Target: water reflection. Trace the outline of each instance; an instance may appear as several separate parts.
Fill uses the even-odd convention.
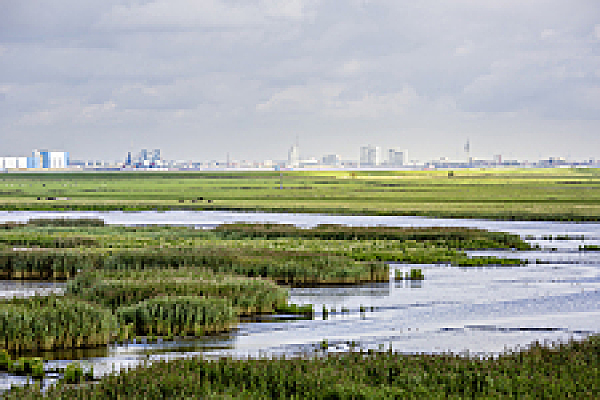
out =
[[[420,289],[422,288],[424,283],[423,280],[396,280],[394,286],[397,289]]]

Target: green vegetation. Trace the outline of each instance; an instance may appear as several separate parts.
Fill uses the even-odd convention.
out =
[[[48,296],[6,300],[0,301],[0,348],[15,352],[50,350],[64,348],[80,348],[106,345],[117,330],[117,320],[110,311],[100,306],[68,297]]]
[[[554,235],[556,236],[549,235],[545,235],[541,237],[541,240],[546,240],[551,241],[553,240],[570,241],[584,240],[586,238],[582,235],[578,235],[574,236],[568,235]]]
[[[43,360],[40,358],[34,357],[30,358],[26,357],[21,357],[15,360],[12,359],[6,350],[0,350],[0,371],[7,372],[17,375],[29,375],[35,378],[43,378],[45,374]]]
[[[81,383],[85,378],[85,374],[80,364],[76,362],[71,363],[65,368],[62,380],[64,383],[71,384]]]
[[[92,269],[96,258],[84,251],[77,251],[31,248],[14,250],[8,248],[0,249],[0,278],[5,279],[27,279],[44,280],[48,279],[63,280],[76,275],[79,270]]]
[[[522,250],[532,249],[529,244],[522,241],[518,235],[467,228],[442,228],[351,227],[332,225],[320,225],[311,229],[302,229],[287,225],[265,224],[228,224],[217,227],[214,231],[228,242],[240,247],[260,249],[282,250],[300,252],[326,253],[350,258],[356,261],[369,262],[383,261],[388,262],[416,264],[429,264],[433,263],[450,264],[458,266],[505,265],[518,265],[527,264],[527,260],[491,257],[468,257],[461,249],[503,249],[510,248]]]
[[[384,226],[366,227],[355,227],[340,225],[319,225],[310,229],[304,229],[288,224],[224,224],[217,227],[213,230],[226,238],[255,238],[272,239],[286,237],[327,240],[379,240],[420,242],[431,245],[444,246],[459,249],[480,249],[485,248],[529,250],[530,246],[521,240],[517,235],[500,232],[494,232],[473,228],[449,227],[388,227]]]
[[[406,272],[404,276],[402,275],[402,271],[398,270],[395,271],[395,279],[398,280],[423,280],[424,276],[421,269],[412,269],[411,267],[410,273]]]
[[[551,398],[598,398],[600,394],[600,337],[593,336],[581,342],[574,341],[549,348],[535,343],[529,350],[482,359],[455,355],[403,355],[390,352],[355,352],[331,355],[319,358],[275,359],[258,359],[242,360],[223,358],[213,361],[197,358],[155,362],[151,365],[104,377],[95,386],[75,387],[59,384],[43,392],[39,387],[15,388],[7,395],[6,399],[91,399],[236,398],[240,399],[279,398],[333,399],[454,398],[517,398],[528,399]],[[329,346],[325,339],[320,346],[325,351]]]
[[[0,180],[0,210],[118,210],[131,211],[154,210],[225,210],[322,213],[362,215],[404,215],[457,218],[481,218],[515,220],[600,221],[600,172],[595,169],[491,169],[454,171],[450,180],[447,171],[288,171],[283,173],[283,189],[280,189],[280,172],[232,172],[202,173],[198,172],[106,173],[50,173],[4,174]]]
[[[579,250],[582,251],[600,251],[600,246],[596,245],[582,245],[584,246],[579,246]]]
[[[529,248],[518,236],[467,228],[354,228],[329,225],[300,229],[287,225],[227,225],[208,231],[184,227],[130,227],[106,226],[95,220],[38,220],[23,224],[6,223],[0,231],[0,273],[4,279],[68,279],[67,296],[28,300],[13,300],[0,303],[5,320],[3,325],[5,341],[0,347],[16,352],[99,346],[115,340],[126,340],[139,335],[166,336],[219,332],[232,326],[239,316],[249,316],[259,313],[292,313],[310,317],[314,313],[311,306],[299,307],[287,304],[288,291],[279,285],[301,286],[354,284],[389,281],[389,267],[383,261],[419,263],[450,263],[456,265],[522,264],[522,260],[500,259],[489,257],[468,258],[460,248]],[[58,241],[71,244],[66,248],[55,248]]]
[[[116,251],[104,259],[104,268],[115,269],[181,268],[187,265],[211,270],[216,273],[231,273],[248,277],[270,278],[281,284],[300,286],[328,284],[354,284],[389,280],[388,267],[381,263],[359,263],[348,258],[322,253],[297,252],[281,250],[277,251],[265,249],[231,246],[225,247],[215,243],[208,244],[208,246],[186,247],[156,249],[148,247],[134,251]]]
[[[116,310],[124,306],[130,306],[145,300],[165,296],[192,296],[230,299],[231,305],[236,308],[237,313],[245,315],[257,313],[271,313],[280,308],[284,308],[287,303],[288,291],[269,280],[228,275],[191,267],[181,267],[179,268],[144,269],[106,270],[92,271],[80,274],[74,279],[68,282],[67,293],[90,302],[94,301],[106,307]]]
[[[133,324],[138,335],[158,335],[170,337],[177,336],[202,336],[207,334],[220,332],[228,330],[237,320],[236,310],[232,307],[229,301],[225,299],[206,298],[193,296],[161,296],[143,301],[131,306],[118,308],[119,320],[126,324]]]

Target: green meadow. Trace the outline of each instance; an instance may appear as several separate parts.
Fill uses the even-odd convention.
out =
[[[295,171],[271,172],[124,172],[102,173],[13,173],[0,175],[0,210],[227,210],[382,215],[405,215],[438,217],[543,220],[596,221],[600,219],[600,171],[593,169],[558,169],[499,169],[477,170],[435,171]]]

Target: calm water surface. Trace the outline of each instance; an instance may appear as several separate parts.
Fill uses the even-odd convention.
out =
[[[524,222],[438,219],[410,217],[330,216],[310,214],[283,214],[180,211],[176,212],[103,213],[87,212],[0,212],[0,221],[24,221],[30,218],[55,217],[100,217],[110,224],[139,225],[184,225],[206,228],[229,222],[268,222],[289,223],[304,227],[324,224],[411,226],[463,226],[515,233],[541,246],[542,250],[525,252],[496,251],[472,252],[473,255],[491,255],[522,258],[544,263],[517,267],[460,268],[436,265],[419,265],[426,278],[421,282],[395,282],[338,288],[334,287],[291,289],[291,302],[315,304],[316,320],[306,321],[278,321],[241,323],[237,330],[228,335],[197,340],[152,344],[138,343],[89,351],[46,353],[44,357],[50,359],[48,367],[63,366],[75,359],[94,367],[95,375],[134,366],[144,361],[202,354],[207,357],[230,355],[237,357],[255,356],[292,355],[319,352],[321,341],[328,340],[328,352],[346,351],[355,346],[365,349],[391,348],[395,351],[411,353],[468,352],[472,354],[494,354],[526,347],[533,342],[555,342],[600,333],[600,253],[578,252],[579,244],[600,244],[600,224],[584,223]],[[64,284],[1,282],[0,296],[6,297],[63,290]],[[584,236],[586,240],[566,241],[539,240],[548,235]],[[23,379],[0,374],[0,386],[23,383]],[[411,265],[392,265],[392,269],[410,270]],[[323,306],[329,311],[325,317],[322,312]]]

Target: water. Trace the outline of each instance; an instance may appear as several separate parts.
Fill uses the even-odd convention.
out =
[[[474,252],[470,254],[529,259],[533,264],[520,267],[460,268],[436,265],[419,265],[426,279],[421,282],[395,282],[348,287],[302,288],[291,290],[291,302],[315,304],[316,320],[254,322],[242,323],[231,334],[195,340],[153,344],[139,343],[93,350],[47,353],[48,367],[63,366],[75,359],[92,366],[97,376],[116,370],[136,366],[141,362],[202,354],[206,357],[229,355],[236,357],[290,355],[312,353],[322,354],[322,341],[327,340],[327,352],[347,351],[353,346],[368,349],[391,348],[395,351],[410,353],[433,353],[448,352],[493,355],[508,350],[523,349],[535,341],[552,343],[600,333],[600,252],[578,252],[579,245],[600,243],[600,224],[436,219],[408,217],[334,216],[310,214],[278,214],[180,211],[176,212],[103,213],[85,212],[64,213],[32,212],[0,213],[0,221],[24,221],[29,218],[52,217],[100,217],[110,224],[139,225],[155,224],[184,225],[206,228],[229,222],[272,222],[289,223],[304,227],[325,223],[356,225],[421,226],[463,226],[515,233],[525,237],[536,237],[531,242],[541,245],[542,250],[523,252],[497,251]],[[61,284],[3,282],[0,286],[0,296],[62,290]],[[586,240],[566,241],[539,240],[548,235],[584,236]],[[0,385],[22,383],[23,379],[1,375]],[[396,268],[409,272],[411,265],[392,265],[392,277]],[[322,312],[323,305],[329,312],[325,316]]]

